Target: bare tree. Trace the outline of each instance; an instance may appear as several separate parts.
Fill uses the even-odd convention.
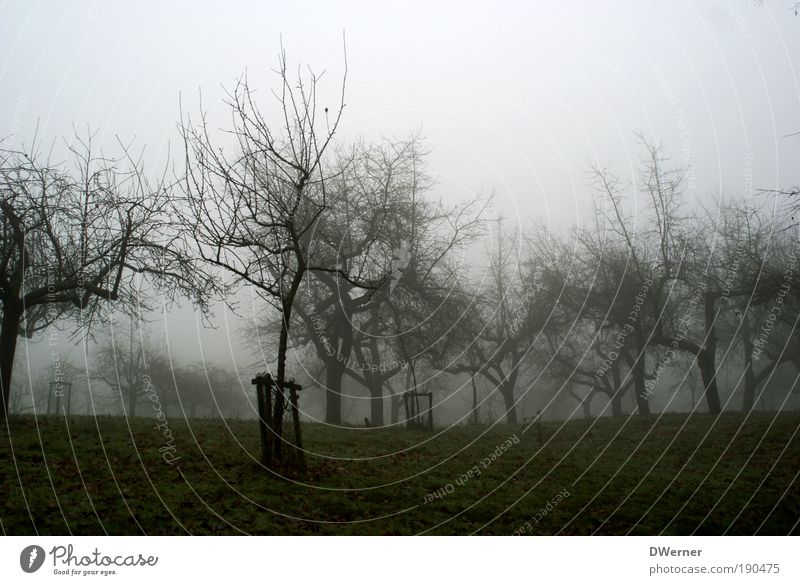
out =
[[[742,409],[746,412],[752,410],[756,403],[759,387],[772,377],[778,366],[792,361],[796,368],[800,367],[800,355],[797,322],[800,311],[800,281],[797,270],[800,252],[795,235],[794,220],[780,213],[770,212],[764,201],[759,207],[743,201],[734,201],[723,208],[718,230],[728,252],[723,260],[727,265],[737,267],[728,288],[741,290],[739,297],[725,297],[728,317],[725,327],[729,337],[740,340],[744,367]]]
[[[431,198],[429,190],[433,184],[426,171],[427,154],[419,137],[413,134],[409,139],[369,145],[359,144],[348,157],[346,167],[328,182],[330,208],[319,220],[310,257],[314,265],[336,267],[336,271],[313,271],[305,282],[295,310],[303,323],[293,341],[315,346],[317,358],[325,365],[326,421],[337,424],[341,420],[342,378],[346,373],[370,392],[371,426],[383,426],[384,391],[389,380],[406,367],[413,368],[426,348],[418,344],[424,338],[433,343],[439,340],[434,332],[437,325],[451,326],[450,316],[441,318],[448,304],[447,291],[455,273],[447,262],[474,237],[482,208],[479,198],[449,206]]]
[[[227,153],[212,140],[204,112],[198,125],[182,116],[181,128],[185,151],[185,175],[182,180],[183,198],[176,203],[176,212],[182,219],[184,233],[201,261],[223,273],[227,292],[248,284],[279,313],[280,325],[276,379],[280,387],[286,382],[286,358],[293,307],[303,280],[310,271],[322,271],[347,276],[335,267],[314,265],[309,254],[320,218],[329,206],[327,182],[332,171],[324,158],[339,126],[344,109],[345,71],[338,105],[332,111],[319,105],[317,92],[320,76],[310,71],[295,82],[290,78],[285,54],[281,51],[277,73],[281,85],[273,94],[277,104],[278,128],[270,124],[258,105],[246,78],[239,81],[229,96],[233,126],[228,132],[235,142],[237,150]]]
[[[409,208],[431,185],[424,171],[425,153],[418,135],[402,141],[387,141],[373,145],[358,144],[352,153],[339,162],[343,169],[329,183],[332,205],[319,224],[312,256],[315,265],[338,270],[315,272],[306,284],[297,309],[304,323],[305,341],[314,344],[319,359],[326,365],[326,422],[341,423],[342,378],[346,372],[359,381],[377,389],[382,401],[382,385],[388,373],[396,373],[400,368],[378,370],[383,361],[375,346],[365,347],[365,332],[373,327],[386,291],[394,286],[391,259],[399,226],[409,215]],[[384,422],[375,407],[372,411],[372,425],[379,426]]]
[[[547,311],[542,330],[545,343],[541,343],[535,357],[545,371],[568,386],[567,394],[579,401],[588,412],[592,399],[599,394],[607,396],[613,416],[623,415],[622,399],[634,383],[634,356],[641,352],[641,342],[633,334],[637,321],[640,328],[645,317],[635,310],[644,300],[638,276],[631,268],[627,248],[604,229],[602,213],[597,213],[589,228],[573,230],[567,240],[539,225],[526,239],[531,261],[540,267],[536,299],[540,311]],[[640,414],[647,414],[650,407],[641,399],[637,403]],[[576,395],[575,386],[587,388],[583,397]]]
[[[534,349],[534,342],[546,322],[547,312],[538,295],[537,284],[537,267],[522,255],[522,239],[518,230],[503,231],[502,220],[498,220],[497,238],[493,248],[489,250],[487,277],[481,285],[473,287],[472,295],[465,297],[468,304],[463,309],[462,339],[467,344],[457,349],[458,357],[445,367],[446,371],[453,373],[481,374],[503,399],[506,422],[516,423],[518,418],[516,390],[520,376],[525,368],[531,365],[531,353]]]
[[[35,145],[30,151],[0,150],[0,297],[3,309],[0,337],[0,382],[3,394],[2,417],[6,415],[17,336],[21,333],[29,337],[65,316],[79,319],[80,331],[87,333],[106,305],[103,301],[121,301],[121,307],[132,307],[134,299],[142,306],[148,306],[141,292],[143,279],[171,296],[183,291],[202,304],[205,285],[200,275],[190,268],[187,258],[176,243],[167,212],[168,195],[162,181],[150,182],[143,171],[141,156],[136,158],[123,146],[123,157],[115,159],[96,154],[91,136],[68,145],[71,166],[59,165],[38,154]]]
[[[721,412],[716,365],[718,303],[724,294],[725,278],[723,265],[719,263],[717,241],[709,237],[709,226],[689,225],[689,215],[684,210],[684,197],[688,170],[684,168],[671,168],[663,148],[639,138],[646,152],[638,180],[647,201],[640,229],[624,216],[620,183],[606,170],[594,169],[595,182],[609,204],[607,215],[609,227],[626,246],[633,272],[651,281],[646,304],[649,313],[645,329],[636,330],[637,356],[633,363],[637,398],[647,397],[648,393],[644,391],[646,346],[663,347],[668,355],[677,350],[694,355],[703,380],[709,413]]]
[[[141,316],[128,315],[129,321],[116,323],[112,320],[109,334],[99,341],[89,375],[92,380],[101,382],[111,389],[113,397],[121,406],[124,415],[130,417],[137,416],[138,406],[142,399],[153,393],[157,394],[158,402],[166,408],[167,404],[174,402],[174,378],[176,370],[165,346],[153,341]]]

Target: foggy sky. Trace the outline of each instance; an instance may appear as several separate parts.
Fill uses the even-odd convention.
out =
[[[664,143],[678,165],[693,161],[696,181],[690,195],[711,204],[722,194],[800,185],[800,136],[783,138],[800,130],[800,94],[795,66],[800,55],[800,18],[793,15],[788,1],[610,2],[409,2],[125,3],[99,2],[10,2],[0,5],[0,127],[6,147],[30,142],[37,123],[44,143],[89,127],[100,131],[98,139],[112,152],[116,136],[146,148],[152,167],[180,154],[177,130],[180,94],[185,112],[197,114],[199,93],[214,125],[226,125],[222,86],[230,87],[245,70],[267,103],[281,38],[291,62],[326,71],[324,96],[334,104],[343,67],[342,34],[346,35],[348,79],[341,139],[403,137],[418,129],[433,149],[431,171],[440,178],[436,192],[457,199],[480,191],[497,193],[497,211],[518,222],[534,216],[559,227],[582,221],[587,212],[586,163],[596,160],[630,176],[640,159],[634,132]],[[199,329],[190,309],[169,316],[165,324],[178,359],[196,361],[204,355],[225,366],[242,353],[234,317],[218,310],[216,332]],[[40,351],[23,343],[20,355]]]

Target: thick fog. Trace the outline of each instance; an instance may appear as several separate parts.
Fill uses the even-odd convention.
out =
[[[796,68],[800,48],[800,21],[787,1],[706,0],[698,2],[405,2],[225,2],[72,2],[6,3],[0,10],[0,137],[4,148],[24,148],[34,143],[57,160],[65,151],[64,139],[94,131],[97,146],[110,153],[123,144],[142,154],[148,172],[173,179],[185,170],[180,115],[195,121],[206,111],[211,132],[224,145],[232,117],[224,96],[244,75],[263,104],[272,103],[278,52],[284,47],[292,71],[321,73],[319,104],[336,111],[346,63],[345,107],[336,140],[341,144],[405,139],[417,133],[430,153],[427,161],[432,197],[447,202],[494,196],[486,217],[504,217],[503,229],[528,234],[537,221],[559,235],[590,224],[597,215],[590,187],[592,167],[613,169],[623,180],[635,180],[645,154],[640,141],[663,146],[673,165],[687,168],[686,195],[688,206],[715,214],[726,198],[790,189],[800,181],[800,93]],[[248,339],[245,329],[264,315],[253,291],[239,290],[236,312],[218,301],[208,324],[185,298],[176,305],[155,295],[146,336],[169,353],[175,364],[211,365],[237,374],[242,388],[251,393],[251,376],[274,363],[273,346]],[[55,352],[81,370],[94,367],[97,345],[88,344],[88,356],[66,321],[56,339],[40,334],[20,339],[15,365],[16,384],[40,384]],[[435,415],[438,423],[465,422],[472,404],[470,378],[438,377],[431,382],[444,402]],[[325,416],[322,378],[303,356],[294,355],[295,375],[318,388],[303,394],[304,416],[321,421]],[[581,408],[567,398],[555,404],[533,392],[518,404],[520,419],[530,418],[543,408],[551,419],[582,416]],[[480,276],[498,236],[496,226],[456,260]],[[358,424],[371,414],[363,388],[346,379],[343,421]],[[681,383],[698,387],[675,402],[654,398],[653,409],[691,410],[702,398],[702,382],[695,371]],[[118,345],[130,342],[130,321],[121,313],[97,332],[102,341],[113,333]],[[481,415],[488,421],[503,418],[502,399],[487,401]],[[231,416],[255,416],[251,403],[244,402],[225,413]],[[784,214],[778,200],[765,195],[767,217]],[[738,374],[722,366],[719,384],[735,385]],[[552,396],[562,381],[539,382],[542,396]],[[798,407],[796,402],[761,403],[764,410]],[[625,414],[637,410],[632,391],[623,401]],[[774,383],[791,385],[795,374],[781,373]],[[683,377],[692,364],[671,364]],[[110,402],[97,411],[118,412],[119,405]],[[83,397],[77,401],[79,413],[92,406]]]

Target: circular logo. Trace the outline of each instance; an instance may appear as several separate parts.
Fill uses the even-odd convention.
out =
[[[20,555],[20,565],[22,570],[27,573],[32,573],[38,570],[43,564],[46,556],[43,548],[37,545],[30,545],[23,549]]]

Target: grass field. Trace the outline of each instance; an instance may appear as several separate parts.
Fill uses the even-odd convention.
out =
[[[394,429],[333,429],[317,424],[303,427],[309,465],[306,473],[285,478],[263,468],[257,461],[258,436],[256,422],[211,420],[169,421],[175,440],[175,465],[165,464],[158,450],[164,444],[151,419],[73,417],[68,423],[58,418],[13,417],[0,447],[3,487],[0,517],[4,534],[510,534],[517,531],[529,534],[799,534],[800,414],[731,415],[672,415],[542,424],[541,429],[519,426],[459,427],[429,432]]]

